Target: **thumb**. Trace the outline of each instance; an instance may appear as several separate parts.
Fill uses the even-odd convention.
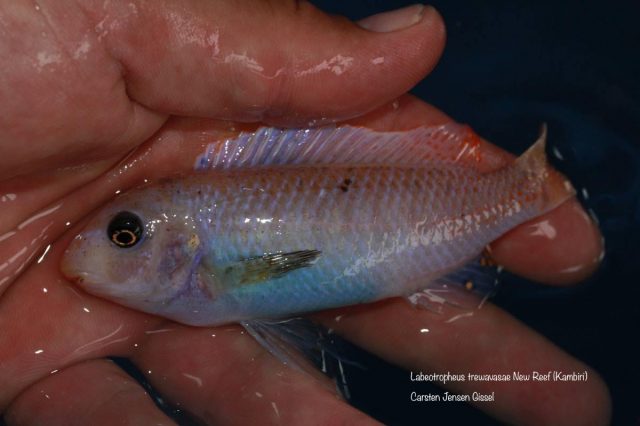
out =
[[[263,121],[273,124],[298,124],[317,119],[338,120],[365,113],[409,90],[434,67],[442,51],[445,37],[443,21],[433,7],[417,5],[363,19],[359,25],[340,17],[328,16],[307,2],[284,0],[277,1],[251,0],[239,2],[189,0],[181,2],[159,0],[124,4],[112,1],[85,11],[96,24],[99,35],[109,52],[122,65],[128,95],[136,102],[152,110],[169,114],[210,117],[246,121]]]
[[[0,179],[63,167],[118,158],[153,134],[171,114],[243,121],[263,121],[273,125],[305,125],[349,118],[368,112],[406,92],[433,68],[444,47],[444,25],[435,9],[418,5],[364,19],[359,25],[339,17],[330,17],[303,0],[206,0],[77,0],[71,8],[68,2],[43,2],[27,7],[20,2],[9,2],[0,24],[0,58],[6,66],[0,78]]]

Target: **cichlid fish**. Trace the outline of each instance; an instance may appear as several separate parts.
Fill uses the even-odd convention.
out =
[[[212,325],[256,319],[289,317],[294,314],[409,295],[452,278],[452,273],[475,259],[489,243],[517,225],[553,209],[575,193],[567,180],[548,165],[544,151],[545,131],[529,150],[501,170],[483,174],[476,165],[479,140],[467,127],[449,124],[398,132],[377,132],[362,128],[344,127],[292,130],[265,128],[213,145],[196,161],[197,173],[147,185],[122,194],[104,208],[71,243],[63,259],[62,272],[91,293],[143,311],[193,325]]]

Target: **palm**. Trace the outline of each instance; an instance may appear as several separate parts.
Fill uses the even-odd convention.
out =
[[[72,410],[81,424],[83,412],[104,423],[127,415],[130,419],[170,422],[156,409],[137,384],[103,358],[116,355],[131,358],[163,395],[208,422],[284,421],[292,423],[367,420],[366,416],[336,399],[321,381],[287,369],[236,327],[191,328],[137,312],[85,294],[63,279],[58,269],[61,253],[87,216],[119,190],[173,173],[190,170],[203,144],[241,126],[223,121],[169,118],[172,114],[299,124],[318,116],[339,119],[357,115],[404,92],[434,64],[443,43],[438,18],[389,35],[382,49],[378,35],[321,18],[337,35],[323,40],[318,53],[292,65],[285,54],[295,55],[298,41],[292,41],[277,55],[260,45],[260,36],[247,42],[263,70],[201,59],[211,54],[214,45],[179,41],[184,29],[169,28],[164,51],[126,49],[141,42],[138,25],[156,24],[171,13],[149,15],[141,6],[134,15],[116,7],[108,13],[86,5],[78,25],[59,25],[54,46],[37,39],[25,56],[41,60],[35,70],[32,61],[15,61],[2,81],[5,97],[0,125],[0,194],[5,194],[0,231],[0,334],[0,405],[10,421],[65,423],[65,412]],[[387,359],[408,368],[426,371],[511,371],[516,364],[522,370],[583,370],[587,368],[493,306],[488,306],[469,319],[446,323],[433,314],[414,310],[400,300],[345,311],[338,323],[331,314],[318,317],[348,338]],[[516,230],[494,246],[496,259],[511,269],[539,280],[573,282],[591,270],[600,247],[597,232],[574,200],[543,218],[554,224],[562,238],[555,241],[526,238],[526,229]],[[441,112],[406,96],[399,101],[399,109],[389,104],[353,122],[383,129],[400,129],[449,120]],[[482,407],[503,419],[517,421],[553,418],[554,402],[547,402],[528,413],[526,395],[542,400],[549,387],[505,384],[503,401]],[[576,404],[571,411],[606,417],[606,389],[596,377],[589,385],[552,387],[560,402]],[[340,53],[352,50],[356,68],[341,77],[330,72],[291,80],[285,70],[281,77],[271,78],[279,68],[289,66],[304,70],[339,49]],[[404,72],[404,64],[388,60],[384,70],[399,76],[392,85],[375,85],[385,77],[369,70],[368,45],[406,57],[415,64],[413,72]],[[206,34],[205,40],[225,25],[214,20],[194,22],[190,35]],[[431,42],[418,46],[419,53],[401,47],[404,41],[419,36]],[[488,145],[484,147],[494,166],[507,157]],[[41,10],[34,10],[31,35],[41,34]],[[558,271],[579,263],[591,265],[580,272],[561,275]],[[266,11],[275,22],[288,22],[290,12]],[[93,32],[101,21],[101,12],[111,32],[101,36]],[[224,6],[212,3],[198,13],[213,16]],[[296,16],[299,21],[322,15],[308,8]],[[225,57],[245,46],[232,39]],[[126,414],[117,410],[121,402],[136,402]],[[406,333],[426,327],[433,330],[428,339],[418,333]],[[56,5],[52,5],[48,24],[55,28]],[[56,55],[56,48],[77,46],[67,54]],[[34,261],[50,243],[51,247],[40,263]],[[219,81],[237,81],[243,92]],[[81,48],[89,29],[89,51]],[[501,353],[502,357],[481,356],[488,352]],[[292,30],[306,27],[298,21]],[[527,256],[533,250],[546,255]],[[195,80],[186,70],[202,76]],[[53,48],[50,56],[38,53]],[[307,44],[315,34],[305,34]],[[228,10],[226,16],[240,16]]]

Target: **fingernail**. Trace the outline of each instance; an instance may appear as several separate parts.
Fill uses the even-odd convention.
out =
[[[376,32],[391,32],[407,28],[421,21],[426,7],[422,4],[416,4],[387,12],[381,13],[367,17],[357,22],[358,25],[365,29]]]

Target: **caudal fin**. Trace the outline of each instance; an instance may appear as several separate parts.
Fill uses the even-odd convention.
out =
[[[519,157],[515,161],[513,166],[524,174],[529,182],[528,186],[533,185],[535,198],[539,200],[542,213],[553,209],[568,199],[575,195],[575,190],[568,179],[549,164],[545,150],[546,146],[547,130],[546,123],[543,123],[539,137],[531,147]]]

